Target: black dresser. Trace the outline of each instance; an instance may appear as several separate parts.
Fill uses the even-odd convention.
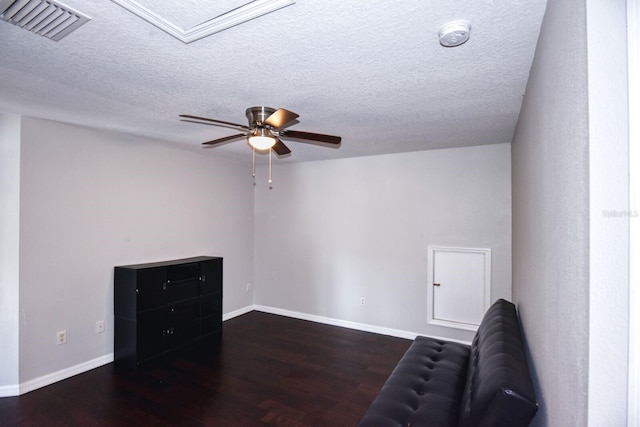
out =
[[[114,311],[115,319],[114,342],[114,359],[116,368],[135,369],[147,362],[169,355],[178,349],[204,342],[216,345],[219,341],[222,331],[222,258],[203,256],[199,257],[136,265],[116,266],[114,273]]]

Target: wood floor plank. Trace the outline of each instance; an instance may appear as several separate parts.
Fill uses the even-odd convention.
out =
[[[295,427],[336,426],[352,426],[356,424],[410,344],[407,340],[253,311],[225,322],[222,340],[218,349],[186,352],[171,360],[134,372],[116,372],[111,364],[93,370],[18,397],[0,398],[0,425],[7,426],[289,426]]]

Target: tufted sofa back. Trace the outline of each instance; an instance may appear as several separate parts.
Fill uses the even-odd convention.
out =
[[[500,299],[492,305],[485,315],[472,343],[469,359],[466,382],[460,409],[459,427],[506,427],[527,426],[537,411],[537,405],[524,350],[518,319],[514,305],[506,300]]]
[[[501,299],[494,303],[486,313],[471,346],[425,337],[417,337],[400,361],[359,423],[358,427],[527,427],[538,409],[524,351],[519,323],[514,304]]]

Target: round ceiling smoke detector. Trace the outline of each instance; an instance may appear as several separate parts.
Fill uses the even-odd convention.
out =
[[[469,39],[470,29],[471,27],[469,21],[458,20],[456,21],[452,21],[445,24],[439,29],[439,40],[441,45],[445,47],[454,47],[462,45]]]

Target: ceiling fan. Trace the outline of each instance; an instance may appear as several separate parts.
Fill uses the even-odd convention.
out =
[[[271,149],[279,156],[290,154],[291,150],[284,144],[281,138],[289,138],[309,142],[323,143],[332,146],[339,146],[341,142],[341,137],[337,136],[287,129],[299,115],[285,109],[276,109],[269,107],[258,106],[248,108],[245,113],[249,123],[248,126],[225,121],[189,115],[180,115],[182,121],[217,126],[234,128],[243,132],[206,142],[202,145],[213,146],[246,137],[250,145],[257,150],[261,151]]]

